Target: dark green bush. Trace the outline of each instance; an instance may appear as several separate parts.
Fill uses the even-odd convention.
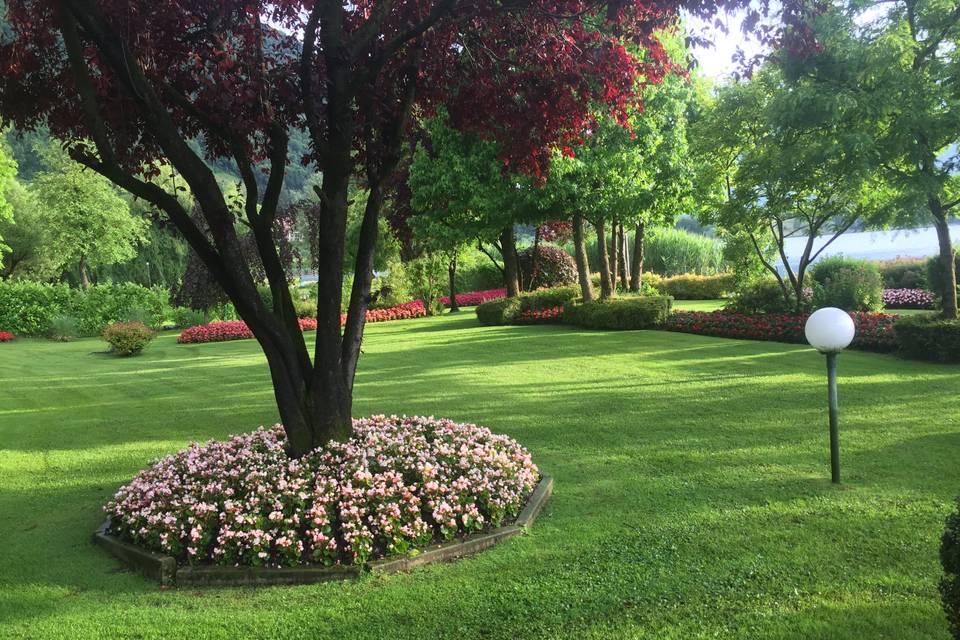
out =
[[[747,314],[782,313],[794,312],[795,308],[792,302],[785,300],[782,289],[777,281],[770,279],[764,279],[743,284],[736,292],[734,296],[725,308],[737,312]]]
[[[101,334],[104,340],[109,344],[114,352],[121,356],[130,356],[140,352],[154,337],[153,331],[141,322],[112,323],[104,328]]]
[[[539,245],[537,255],[537,272],[535,280],[533,274],[533,262],[534,248],[531,247],[518,252],[521,281],[524,289],[531,290],[547,287],[551,288],[574,284],[577,280],[577,272],[575,260],[562,249],[548,245]]]
[[[489,326],[510,324],[515,316],[521,309],[521,303],[519,298],[514,297],[512,298],[503,298],[486,302],[479,305],[475,308],[476,315],[481,324]]]
[[[668,296],[635,296],[567,304],[564,308],[564,323],[588,328],[603,329],[642,329],[654,327],[664,322],[670,314],[673,299]]]
[[[938,254],[927,259],[926,264],[926,273],[929,289],[935,293],[938,297],[942,295],[946,273]],[[955,273],[957,274],[958,290],[960,290],[960,253],[955,246],[954,257],[954,261]]]
[[[955,510],[947,517],[945,531],[941,539],[940,558],[944,573],[939,586],[943,607],[947,617],[949,626],[954,638],[960,640],[960,499],[958,497]]]
[[[66,284],[44,284],[32,282],[0,282],[0,327],[19,336],[41,336],[47,333],[54,317],[69,314],[73,292]]]
[[[878,264],[885,288],[892,289],[928,289],[926,261],[918,258],[898,258],[893,260],[883,261]]]
[[[521,310],[536,310],[555,307],[562,306],[580,296],[580,291],[578,286],[567,286],[565,287],[545,288],[521,294],[520,298]]]
[[[703,276],[694,274],[683,274],[666,278],[655,277],[651,278],[645,278],[655,289],[663,295],[668,295],[681,300],[719,299],[733,292],[735,283],[732,274],[720,274]]]
[[[825,307],[835,307],[848,311],[878,311],[883,308],[883,282],[879,270],[874,263],[863,261],[854,261],[849,259],[837,260],[832,258],[821,270],[819,263],[812,271],[813,304],[814,308]]]
[[[908,358],[945,363],[960,363],[960,320],[948,320],[932,315],[905,316],[893,324],[901,355]]]
[[[208,319],[207,315],[203,312],[190,309],[186,307],[175,307],[172,312],[172,319],[174,324],[179,328],[185,328],[205,324],[207,323]]]
[[[262,284],[257,286],[257,291],[260,297],[262,302],[266,308],[272,310],[273,306],[273,294],[271,288],[267,285]]]
[[[62,342],[67,342],[76,338],[79,334],[77,318],[63,314],[59,314],[51,319],[50,325],[47,332],[47,336],[52,340]]]

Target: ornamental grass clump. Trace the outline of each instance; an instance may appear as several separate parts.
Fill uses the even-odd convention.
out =
[[[143,350],[154,337],[154,332],[141,322],[112,323],[104,328],[101,335],[110,346],[112,351],[121,356],[132,356]]]
[[[354,433],[347,443],[333,442],[296,460],[287,456],[282,426],[265,428],[221,442],[210,441],[162,458],[119,490],[105,508],[113,534],[142,547],[175,557],[180,564],[271,566],[362,564],[379,557],[405,554],[417,547],[497,526],[516,517],[540,476],[527,451],[512,439],[479,426],[426,417],[376,416],[354,420]]]

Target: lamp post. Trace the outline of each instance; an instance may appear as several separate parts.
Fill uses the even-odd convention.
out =
[[[831,461],[831,477],[833,483],[840,484],[840,476],[837,387],[836,378],[836,365],[837,355],[852,342],[855,334],[855,326],[852,319],[848,313],[840,309],[832,307],[826,307],[817,310],[807,319],[804,330],[807,341],[821,353],[826,356],[828,379],[828,389]]]

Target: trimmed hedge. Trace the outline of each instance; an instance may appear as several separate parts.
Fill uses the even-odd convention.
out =
[[[658,276],[650,277],[645,274],[644,279],[649,278],[649,282],[653,288],[663,295],[668,295],[679,300],[694,300],[721,299],[734,291],[735,284],[733,275],[729,274],[704,275],[687,274],[664,278]]]
[[[893,326],[899,346],[901,356],[909,358],[944,363],[960,363],[960,320],[949,320],[933,316],[922,315],[902,318]]]
[[[484,325],[491,326],[512,324],[517,316],[522,312],[530,312],[558,307],[562,306],[579,296],[579,287],[558,287],[550,289],[540,289],[530,292],[521,293],[519,297],[497,299],[480,304],[475,309],[479,322]]]
[[[506,325],[511,323],[513,319],[520,310],[520,299],[516,297],[511,297],[489,301],[478,305],[475,310],[479,322],[483,325],[489,326]]]
[[[150,326],[158,326],[162,323],[168,303],[168,292],[161,288],[148,288],[133,284],[93,285],[88,290],[72,289],[66,285],[29,282],[0,282],[0,329],[11,331],[19,335],[39,336],[47,334],[57,316],[75,317],[79,334],[86,336],[98,335],[104,327],[112,323],[126,321],[141,321]]]
[[[636,296],[638,297],[615,298],[588,302],[573,303],[565,305],[563,319],[565,323],[587,328],[620,330],[653,328],[665,322],[670,315],[673,299],[668,296]]]
[[[956,502],[956,508],[947,517],[945,530],[941,539],[940,558],[944,573],[939,585],[943,607],[953,637],[960,640],[960,497]]]
[[[888,289],[924,289],[928,287],[926,261],[919,258],[898,258],[893,260],[883,261],[878,264],[884,283],[884,287]]]

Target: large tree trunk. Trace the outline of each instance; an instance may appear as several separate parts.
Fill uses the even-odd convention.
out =
[[[581,213],[577,213],[573,215],[573,231],[575,250],[575,255],[577,266],[579,283],[583,300],[587,302],[594,300],[594,296],[584,233],[584,221]]]
[[[610,264],[606,241],[605,225],[603,219],[598,219],[594,224],[596,232],[597,238],[599,257],[599,266],[601,278],[601,298],[608,298],[613,296],[613,283],[611,275]]]
[[[88,276],[86,265],[86,260],[85,256],[81,256],[78,264],[79,278],[81,289],[86,290],[89,288],[90,284]]]
[[[951,239],[947,214],[938,198],[930,201],[930,207],[933,217],[938,239],[939,257],[944,276],[942,289],[939,293],[942,300],[942,309],[943,317],[950,319],[958,318],[957,301],[957,285],[954,252]]]
[[[519,277],[519,270],[516,247],[514,230],[512,225],[503,229],[500,235],[500,242],[504,266],[504,274],[508,297],[514,297],[519,296],[520,292]]]
[[[456,298],[456,281],[457,259],[455,254],[451,259],[448,265],[449,287],[449,294],[450,302],[449,304],[450,312],[459,312],[459,307]]]
[[[641,220],[637,226],[634,238],[634,249],[631,258],[630,291],[638,293],[641,291],[642,279],[642,275],[645,247],[645,223]]]

